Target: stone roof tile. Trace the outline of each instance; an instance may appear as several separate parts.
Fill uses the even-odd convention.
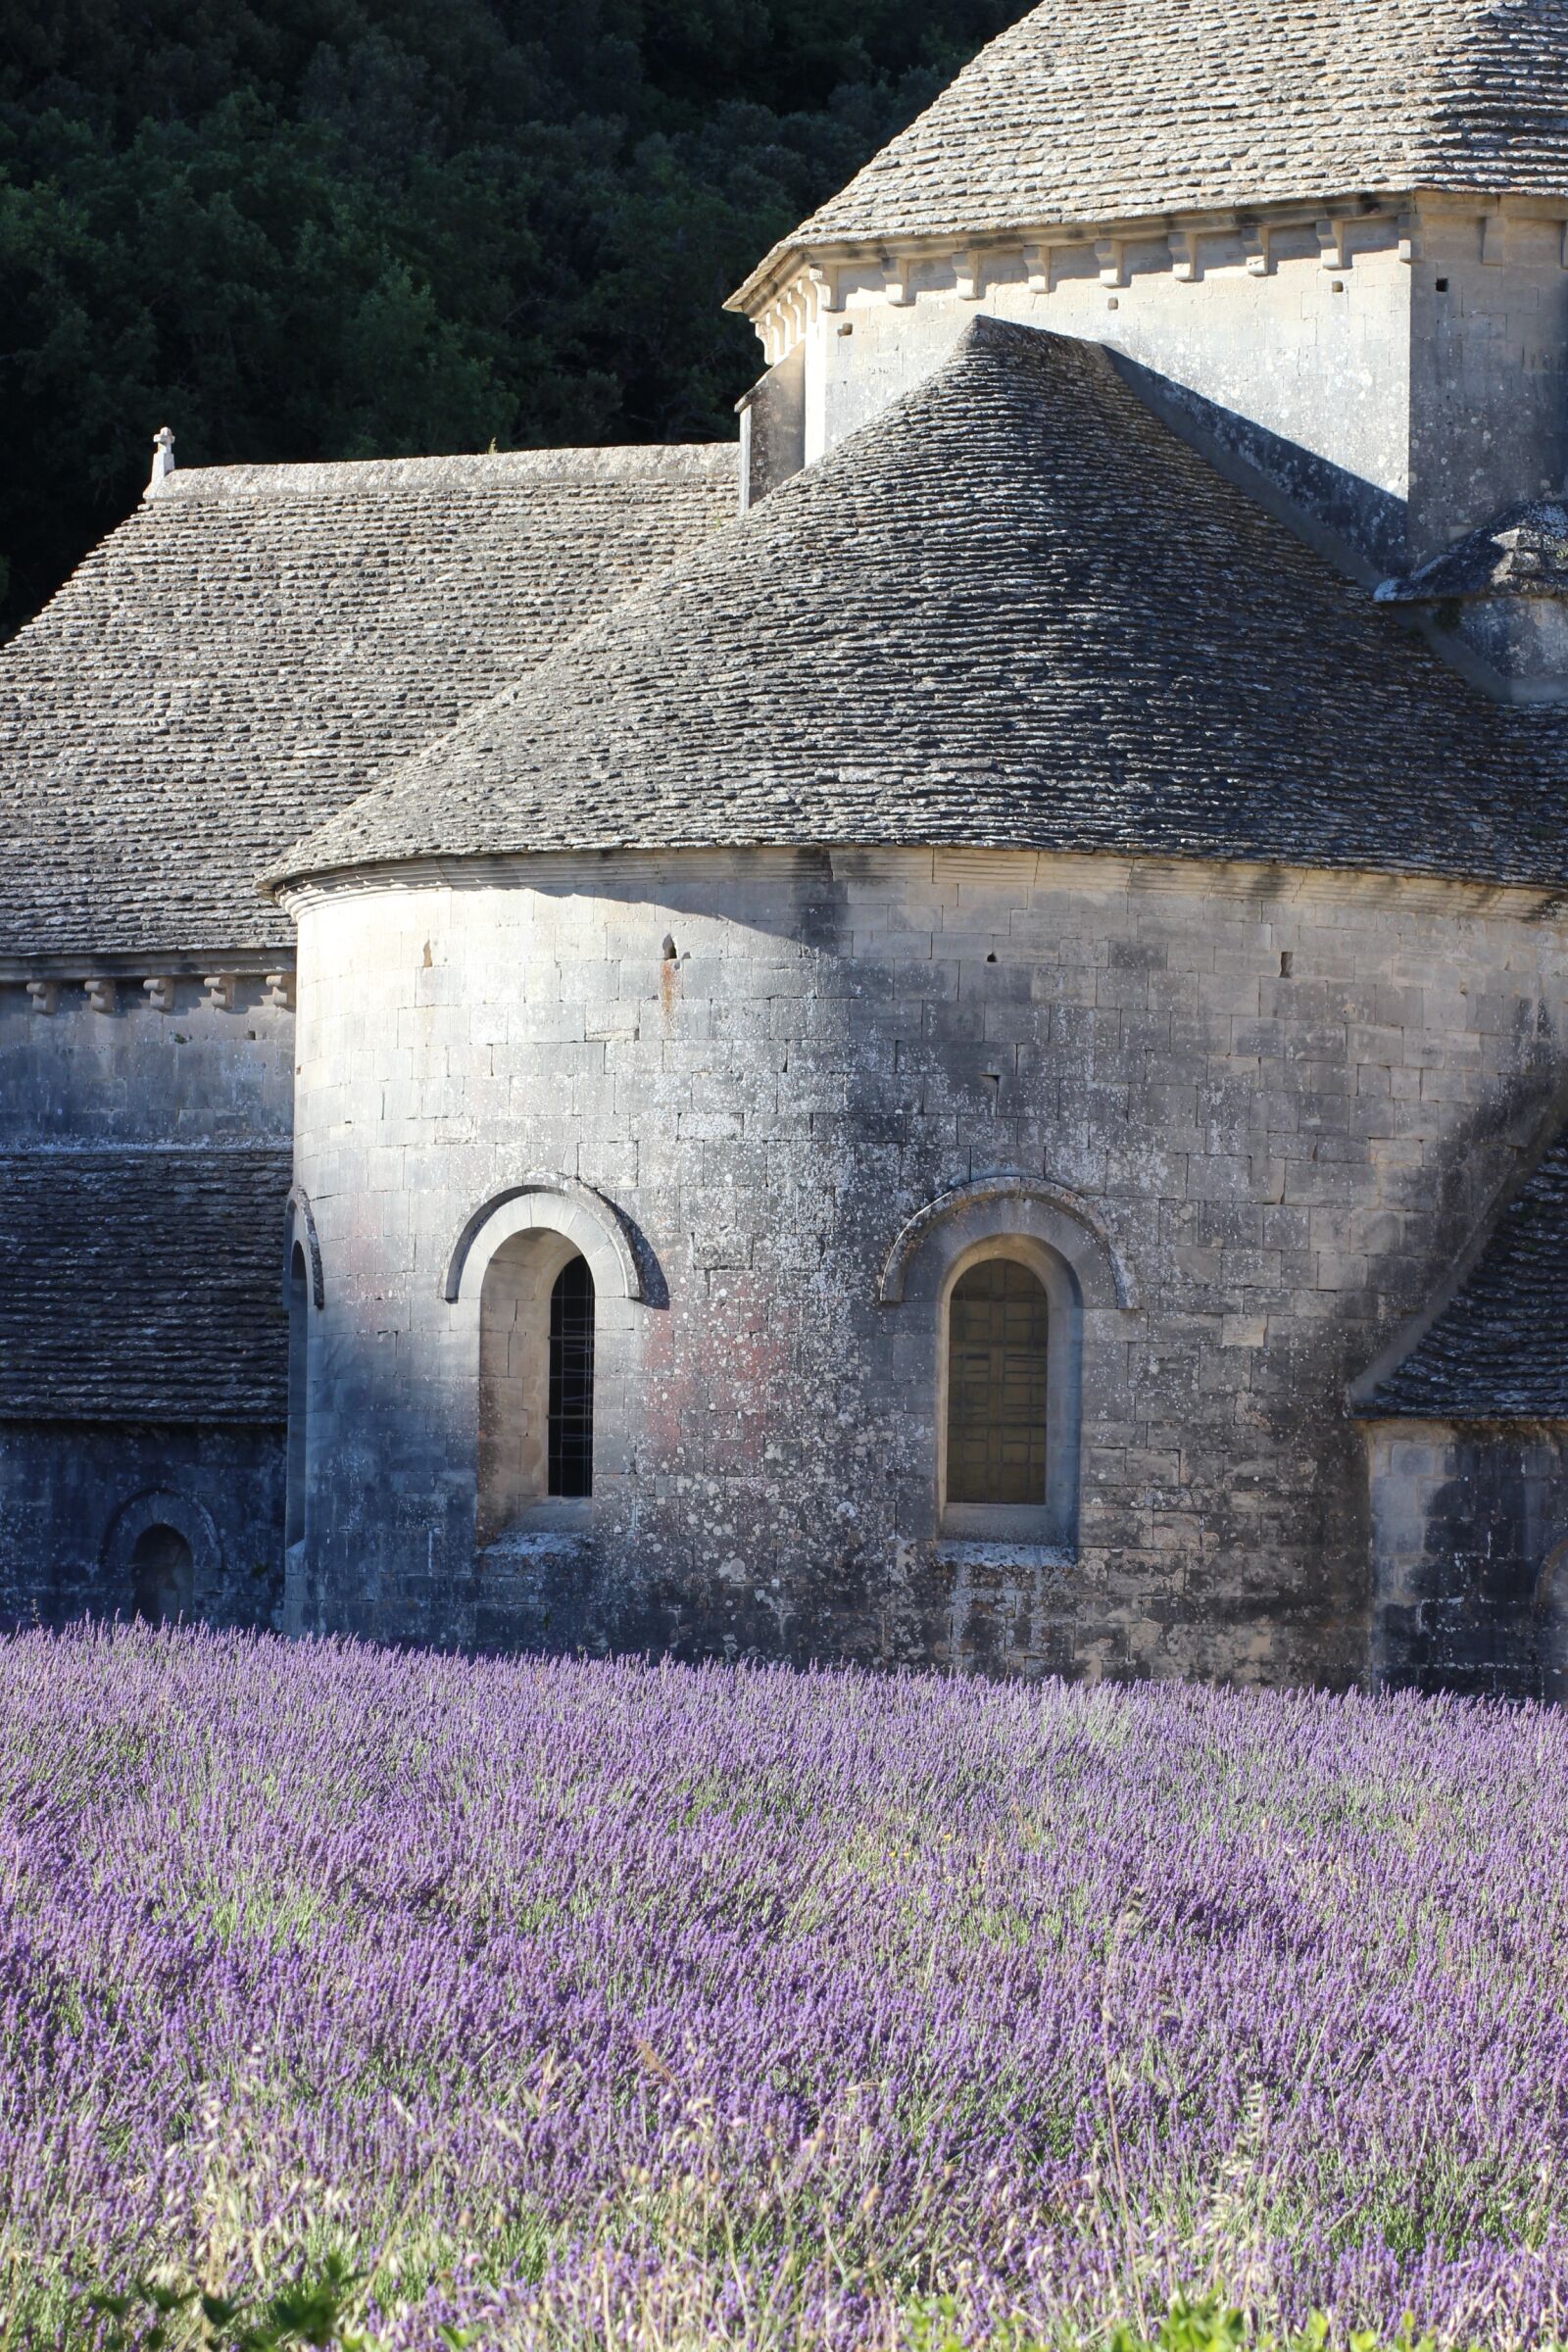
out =
[[[87,559],[43,613],[0,651],[0,955],[290,946],[292,928],[255,891],[255,874],[303,830],[698,543],[736,503],[733,448],[598,450],[177,472]]]
[[[322,827],[277,868],[292,875],[416,858],[638,846],[952,844],[1126,852],[1557,884],[1568,878],[1568,715],[1494,706],[1159,421],[1100,347],[982,318],[938,373],[411,762],[397,778]]]
[[[1567,1137],[1556,1144],[1504,1211],[1480,1258],[1444,1312],[1361,1409],[1365,1416],[1468,1419],[1568,1419],[1568,1141]]]
[[[287,1148],[120,1148],[110,1151],[63,1148],[0,1153],[0,1420],[230,1423],[280,1422],[286,1410],[286,1320],[281,1304],[283,1234],[292,1157]]]
[[[757,277],[790,250],[893,236],[971,234],[1054,223],[1104,222],[1165,213],[1420,189],[1568,195],[1568,0],[1046,0],[980,53],[934,104],[767,258]]]

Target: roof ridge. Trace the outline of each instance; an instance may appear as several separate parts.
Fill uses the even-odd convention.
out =
[[[379,496],[399,491],[496,483],[634,484],[721,480],[738,469],[738,444],[726,442],[610,445],[414,457],[227,465],[172,469],[144,497],[152,507],[210,499],[277,496]]]

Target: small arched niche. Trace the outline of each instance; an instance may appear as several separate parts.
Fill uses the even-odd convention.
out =
[[[142,1530],[132,1544],[129,1563],[135,1614],[151,1624],[189,1621],[194,1617],[194,1553],[188,1538],[177,1529],[160,1520]]]

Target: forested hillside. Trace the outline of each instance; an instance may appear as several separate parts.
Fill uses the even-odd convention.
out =
[[[919,109],[973,49],[1022,11],[1023,0],[0,0],[0,569],[8,573],[0,634],[37,608],[92,540],[123,514],[143,487],[153,430],[172,422],[181,463],[307,459],[732,433],[732,403],[759,369],[755,338],[718,305],[766,248]]]

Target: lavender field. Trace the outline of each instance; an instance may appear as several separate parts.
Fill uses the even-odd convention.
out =
[[[1568,1722],[1455,1703],[1045,1687],[527,1661],[483,1663],[142,1629],[0,1643],[0,2343],[107,2342],[83,2291],[147,2276],[253,2299],[341,2259],[364,2339],[394,2346],[1073,2346],[1155,2325],[1174,2292],[1223,2291],[1262,2325],[1396,2331],[1405,2311],[1446,2345],[1568,2339]]]

